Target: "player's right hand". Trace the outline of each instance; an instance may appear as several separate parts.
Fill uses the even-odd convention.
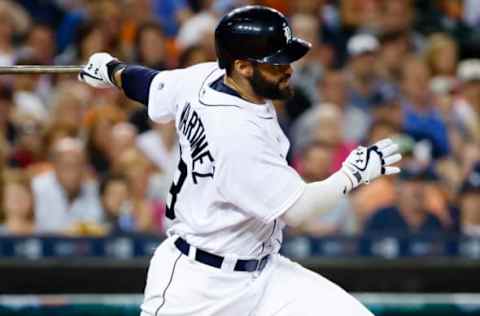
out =
[[[341,170],[345,173],[352,183],[350,190],[363,183],[368,183],[373,180],[382,175],[386,175],[395,174],[400,172],[400,168],[393,166],[392,165],[400,161],[402,157],[399,152],[399,146],[390,139],[386,138],[367,148],[360,146],[351,152],[345,161],[343,162]]]
[[[89,58],[88,62],[82,69],[79,74],[79,80],[84,82],[93,87],[98,88],[103,88],[116,87],[111,81],[108,74],[107,68],[107,64],[112,61],[117,60],[108,53],[93,53]]]

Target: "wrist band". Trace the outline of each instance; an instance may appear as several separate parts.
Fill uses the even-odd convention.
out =
[[[117,60],[113,60],[108,63],[107,64],[106,66],[109,79],[111,82],[112,83],[116,85],[114,79],[114,74],[119,70],[127,67],[127,64],[121,62]]]

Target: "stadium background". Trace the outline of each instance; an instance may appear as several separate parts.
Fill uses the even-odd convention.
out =
[[[288,16],[295,33],[313,42],[312,52],[294,66],[296,95],[291,101],[275,103],[283,129],[293,143],[289,161],[307,181],[321,180],[334,170],[357,144],[368,144],[392,134],[404,152],[403,173],[397,177],[379,180],[354,192],[332,212],[296,230],[289,230],[283,252],[354,292],[379,315],[480,315],[480,211],[480,59],[480,4],[478,0],[340,0],[252,1],[230,0],[0,0],[0,65],[29,64],[82,65],[92,52],[107,51],[128,63],[137,63],[163,70],[215,59],[212,36],[218,17],[233,7],[249,3],[260,3],[276,7]],[[137,315],[149,256],[169,225],[164,219],[165,199],[177,158],[174,126],[148,123],[143,106],[128,101],[118,90],[95,90],[77,82],[75,76],[0,76],[0,315]]]

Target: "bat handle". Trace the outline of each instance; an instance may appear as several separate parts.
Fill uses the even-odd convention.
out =
[[[57,66],[55,65],[49,66],[51,65],[16,65],[12,66],[0,66],[0,75],[11,74],[75,74],[80,72],[83,67],[82,65]]]

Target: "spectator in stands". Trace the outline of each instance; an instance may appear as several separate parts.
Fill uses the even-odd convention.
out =
[[[392,1],[387,1],[383,2],[382,19],[382,29],[387,32],[394,31],[405,31],[411,28],[415,13],[413,7],[413,1],[409,0],[394,0]]]
[[[117,56],[122,60],[124,55],[122,50],[120,32],[122,24],[125,18],[123,8],[126,4],[119,5],[118,1],[114,0],[104,0],[98,1],[98,0],[94,2],[100,2],[98,9],[97,18],[92,20],[97,22],[100,29],[101,29],[104,36],[106,46],[106,50],[110,52],[115,56]]]
[[[100,182],[100,192],[104,214],[105,214],[106,223],[109,232],[114,234],[121,233],[136,232],[136,225],[133,208],[133,203],[131,199],[131,192],[128,181],[124,176],[118,175],[108,175]]]
[[[268,0],[264,2],[266,2],[282,12],[286,12],[293,15],[296,14],[304,14],[314,16],[317,18],[319,18],[322,12],[324,5],[324,1],[320,0],[316,0],[310,1],[311,0],[288,1]]]
[[[0,66],[9,66],[14,65],[17,57],[17,50],[14,44],[14,35],[19,35],[27,31],[30,23],[30,18],[26,12],[18,5],[16,3],[9,0],[0,1]]]
[[[50,111],[49,130],[60,130],[65,131],[65,136],[78,137],[83,136],[83,126],[82,124],[84,120],[88,102],[90,97],[89,92],[84,85],[80,85],[75,81],[64,81],[56,87],[55,92],[51,99]]]
[[[30,183],[30,179],[20,170],[11,170],[3,174],[4,180],[4,193],[2,209],[3,209],[5,218],[2,225],[0,225],[0,235],[30,235],[35,232],[35,227],[33,217],[33,198]]]
[[[57,64],[83,64],[88,58],[89,54],[100,51],[106,51],[108,47],[107,44],[107,38],[98,21],[94,20],[93,21],[85,18],[79,13],[78,20],[73,22],[75,30],[71,35],[73,38],[70,44],[61,54],[57,56],[55,60]]]
[[[348,29],[357,29],[368,32],[377,32],[381,26],[382,19],[381,14],[381,1],[373,1],[351,0],[345,0],[340,2],[341,16],[343,25]]]
[[[218,13],[220,16],[227,13],[236,8],[246,5],[252,5],[259,1],[251,0],[214,0],[213,3],[214,11]],[[286,13],[291,12],[286,8],[287,4],[285,0],[268,0],[266,1],[262,1],[263,4],[275,8],[280,11]]]
[[[463,9],[464,22],[473,28],[478,28],[480,25],[480,7],[476,4],[479,4],[474,0],[467,0],[463,1],[464,8]]]
[[[357,144],[353,142],[346,141],[344,137],[344,114],[336,105],[328,103],[322,103],[310,112],[305,113],[304,118],[300,120],[298,125],[294,127],[294,138],[295,150],[301,152],[305,145],[315,140],[324,143],[328,143],[332,147],[334,152],[332,162],[330,166],[330,172],[341,167],[341,164],[348,154]]]
[[[474,161],[480,158],[480,156],[475,157],[475,149],[480,143],[480,119],[470,105],[462,95],[463,88],[475,83],[474,77],[469,78],[463,83],[458,83],[457,78],[453,78],[443,76],[432,79],[430,83],[431,88],[434,99],[434,103],[438,105],[438,109],[447,128],[450,147],[450,154],[437,162],[437,170],[443,181],[443,188],[448,196],[449,201],[452,203],[456,202],[459,189],[466,172],[472,167],[467,161]],[[472,70],[475,71],[475,65],[469,65],[467,73],[467,78]],[[474,88],[473,90],[474,94],[478,94]],[[463,62],[463,65],[468,65],[468,60],[467,63]],[[464,66],[460,67],[465,70]]]
[[[170,187],[173,176],[177,167],[179,155],[178,146],[174,123],[172,122],[166,124],[152,123],[153,127],[150,131],[144,133],[139,136],[136,141],[136,146],[154,166],[155,172],[152,178],[153,186],[152,184],[149,194],[152,199],[165,201]]]
[[[352,101],[347,94],[348,88],[348,80],[344,72],[340,71],[330,71],[325,74],[324,80],[321,83],[321,89],[323,92],[323,102],[331,103],[338,107],[342,113],[343,117],[343,137],[347,142],[358,143],[365,137],[370,124],[370,117],[363,111],[362,111],[353,105]]]
[[[132,55],[134,60],[138,63],[157,70],[166,70],[171,62],[172,56],[168,56],[167,41],[160,24],[154,21],[150,21],[140,25],[136,31],[133,43]],[[150,129],[148,122],[149,120],[147,110],[145,106],[143,106],[136,109],[130,113],[130,122],[136,126],[138,133],[142,133]],[[180,69],[197,63],[206,61],[206,54],[201,46],[194,46],[191,51],[189,47],[183,54],[190,54],[195,55],[197,48],[200,53],[200,57],[193,56],[193,58],[199,58],[199,60],[194,60],[189,63],[191,64],[179,64]],[[185,58],[190,58],[187,56],[181,56],[180,59]],[[181,59],[179,63],[183,63]]]
[[[87,151],[89,162],[94,168],[98,175],[102,175],[108,173],[110,170],[113,156],[111,150],[112,142],[111,144],[112,130],[113,126],[126,120],[126,115],[116,107],[112,105],[105,105],[103,106],[94,106],[86,115],[86,124],[88,136],[87,145]]]
[[[218,17],[212,6],[214,1],[208,0],[202,0],[198,2],[200,7],[198,12],[183,23],[180,28],[176,38],[176,42],[180,50],[181,51],[193,45],[199,45],[203,47],[208,56],[208,59],[212,61],[216,59],[216,56],[214,44],[214,31],[218,21]]]
[[[357,227],[355,215],[349,197],[344,197],[335,208],[303,224],[299,227],[291,232],[307,234],[313,236],[322,236],[336,234],[343,234],[350,235],[356,232]],[[312,140],[312,142],[307,144],[300,156],[301,164],[302,168],[300,174],[306,182],[320,181],[325,179],[331,174],[330,167],[333,162],[335,148],[330,144],[321,140]]]
[[[150,131],[140,134],[136,141],[136,145],[150,161],[154,163],[156,167],[162,172],[171,176],[176,167],[178,160],[178,152],[177,139],[175,129],[175,125],[173,122],[167,123],[156,123],[152,122],[153,127]]]
[[[356,212],[356,215],[359,226],[362,226],[366,219],[379,209],[391,206],[396,202],[396,192],[394,178],[390,177],[383,177],[373,182],[366,186],[359,187],[352,195],[352,203]],[[373,122],[364,143],[371,144],[375,143],[380,140],[388,137],[393,139],[400,147],[400,151],[404,157],[410,151],[413,144],[407,140],[400,134],[398,126],[389,120],[380,119]]]
[[[16,136],[14,135],[16,134],[12,120],[12,110],[14,106],[13,101],[13,94],[12,90],[4,85],[0,85],[0,146],[4,146],[8,143],[9,144],[13,144]]]
[[[476,163],[473,169],[465,180],[461,188],[460,197],[461,231],[464,234],[477,237],[480,236],[480,162],[480,161]]]
[[[319,89],[317,89],[317,84],[322,78],[325,68],[321,59],[323,51],[321,46],[320,37],[318,33],[320,26],[318,19],[314,16],[303,14],[296,14],[291,17],[291,23],[293,32],[300,38],[302,38],[308,41],[312,44],[312,47],[305,57],[295,63],[295,71],[292,80],[293,84],[301,89],[307,96],[310,100],[311,103],[317,104],[320,100]]]
[[[381,102],[383,95],[382,84],[374,66],[378,56],[378,51],[380,47],[378,40],[373,36],[369,34],[357,34],[348,40],[347,50],[349,57],[348,63],[349,79],[348,95],[351,103],[358,108],[368,113],[373,106]]]
[[[35,21],[42,23],[46,23],[50,24],[55,25],[62,16],[62,12],[59,6],[57,1],[45,1],[19,0],[13,1],[20,5],[26,10]],[[86,3],[83,1],[83,5]]]
[[[135,59],[135,46],[137,46],[138,36],[143,25],[149,24],[151,23],[156,24],[157,19],[153,10],[153,0],[127,0],[123,2],[121,10],[124,12],[128,12],[128,14],[123,14],[122,20],[122,24],[119,36],[121,43],[124,56],[129,59]],[[163,32],[160,28],[162,39],[160,45],[163,49],[164,43]],[[155,50],[156,43],[150,43],[149,45]]]
[[[430,168],[425,170],[404,167],[399,177],[397,185],[398,190],[396,204],[378,210],[369,218],[365,224],[364,232],[368,234],[372,233],[386,235],[406,235],[414,233],[444,233],[448,230],[443,226],[441,221],[426,208],[427,183],[439,180]]]
[[[0,13],[0,66],[9,66],[15,63],[16,54],[16,50],[13,44],[14,25],[13,24],[12,17],[8,15],[8,13],[2,10]]]
[[[436,31],[442,31],[455,37],[457,42],[462,49],[466,51],[471,51],[473,55],[478,54],[478,29],[469,27],[469,26],[464,19],[463,12],[465,10],[470,10],[471,6],[461,7],[466,4],[467,0],[457,1],[442,0],[433,2],[433,4],[437,10],[433,15],[434,19],[427,19],[430,25],[430,30],[432,29]],[[472,13],[476,11],[474,8]]]
[[[302,166],[301,173],[302,178],[308,183],[309,182],[319,181],[328,177],[330,173],[330,167],[333,161],[334,147],[331,146],[331,144],[322,140],[313,140],[306,145],[302,152],[300,157]]]
[[[150,22],[140,26],[135,36],[134,55],[135,60],[140,64],[156,70],[163,70],[167,68],[166,55],[166,43],[162,28],[158,23]]]
[[[207,62],[209,57],[206,51],[205,52],[205,48],[199,45],[193,45],[183,50],[179,57],[179,61],[178,63],[180,68],[185,68],[196,64],[199,63]]]
[[[318,85],[318,90],[322,92],[322,100],[323,104],[330,104],[335,106],[341,112],[342,120],[341,124],[342,136],[345,141],[356,144],[363,140],[368,130],[370,122],[370,116],[365,112],[356,107],[351,104],[347,94],[347,78],[344,72],[339,70],[330,70],[325,73],[323,80],[320,81]],[[297,133],[301,134],[306,132],[302,126],[308,123],[310,117],[315,116],[315,112],[323,105],[320,103],[305,112],[298,120],[295,128],[300,129]]]
[[[435,33],[430,36],[427,41],[424,53],[425,61],[430,70],[432,78],[441,77],[445,77],[451,79],[455,78],[458,60],[458,46],[454,40],[451,37],[444,33]]]
[[[391,86],[392,92],[395,96],[398,94],[399,90],[402,66],[402,62],[411,50],[410,44],[408,38],[408,34],[404,32],[384,32],[379,36],[379,40],[381,47],[379,53],[379,58],[376,65],[378,70],[379,75],[385,83]]]
[[[373,122],[384,122],[389,124],[397,130],[401,130],[403,125],[404,119],[403,114],[403,110],[399,99],[395,98],[386,101],[386,102],[379,105],[374,108],[369,119]],[[370,130],[372,126],[370,124]]]
[[[39,64],[50,65],[54,64],[54,59],[56,52],[56,44],[54,31],[49,25],[45,24],[34,24],[30,30],[26,40],[25,46],[21,52],[22,56],[28,56],[38,61]]]
[[[310,51],[313,55],[317,55],[317,62],[321,64],[326,68],[331,68],[339,65],[343,63],[345,56],[344,50],[347,38],[351,29],[345,30],[345,25],[341,24],[345,22],[343,14],[338,7],[343,5],[346,1],[342,1],[340,5],[331,1],[317,0],[276,1],[268,1],[268,4],[279,4],[274,6],[282,12],[284,12],[291,17],[290,23],[296,35],[298,31],[302,32],[302,27],[306,32],[311,32],[313,24],[303,17],[310,17],[314,19],[318,28],[312,34],[317,38],[312,42],[313,47]],[[299,22],[301,22],[300,28],[296,28],[295,16],[302,17]],[[315,52],[319,53],[319,47],[322,53],[318,55]],[[306,34],[302,34],[303,39]]]
[[[96,183],[88,177],[87,163],[84,146],[78,139],[68,138],[63,138],[53,145],[51,156],[51,161],[53,165],[53,170],[44,174],[40,174],[33,179],[32,186],[34,195],[35,215],[35,222],[38,232],[62,234],[66,233],[83,234],[98,232],[98,226],[102,220],[102,211],[100,199]]]
[[[78,3],[72,2],[64,2],[58,3],[64,13],[56,28],[55,27],[56,35],[56,40],[57,52],[60,54],[66,50],[71,48],[75,39],[75,35],[79,28],[85,20],[89,18],[89,9],[92,7],[88,5],[88,2],[84,2],[83,5],[78,5]]]
[[[459,93],[455,99],[452,106],[453,116],[456,121],[462,126],[465,134],[464,136],[469,141],[480,145],[480,59],[469,59],[461,62],[458,67],[457,71],[457,75],[460,82]]]
[[[401,102],[403,113],[403,128],[405,132],[417,141],[427,141],[431,147],[430,156],[436,159],[440,158],[449,154],[450,150],[447,127],[440,114],[435,104],[432,104],[431,94],[429,88],[429,81],[431,78],[429,70],[426,64],[420,59],[416,57],[410,57],[403,63],[402,82],[402,90],[403,96]]]
[[[165,28],[165,32],[168,37],[173,37],[177,35],[178,28],[189,19],[190,19],[193,14],[191,7],[188,5],[188,1],[184,0],[153,0],[154,11],[156,15],[159,19],[161,23]]]
[[[381,18],[381,33],[396,32],[405,33],[408,40],[409,44],[415,52],[421,52],[424,45],[424,37],[414,29],[414,21],[415,17],[414,2],[413,0],[391,0],[389,1],[382,1]]]
[[[40,76],[35,74],[25,76],[15,76],[13,90],[14,91],[13,98],[15,106],[15,112],[31,115],[36,119],[43,122],[46,122],[48,118],[48,111],[45,103],[37,92]],[[40,64],[40,61],[33,58],[27,57],[28,58],[17,59],[17,65],[31,65]]]
[[[138,135],[137,130],[133,124],[126,122],[121,122],[114,125],[111,130],[110,140],[110,144],[108,152],[110,162],[112,166],[116,164],[118,160],[122,157],[123,153],[132,149],[136,149],[136,143]]]
[[[90,55],[96,52],[104,51],[108,49],[107,37],[105,33],[98,23],[92,22],[84,24],[80,27],[77,34],[76,45],[76,58],[77,62],[81,63],[85,63]],[[74,63],[71,60],[70,63]]]
[[[17,115],[15,125],[16,135],[16,140],[9,156],[9,164],[14,167],[23,168],[29,167],[36,163],[42,162],[45,158],[44,144],[43,141],[44,124],[40,121],[31,115],[24,114],[22,115]]]
[[[0,222],[4,221],[5,214],[3,209],[4,203],[5,181],[4,177],[6,170],[6,146],[4,142],[0,142]]]
[[[136,225],[136,230],[140,232],[150,232],[156,229],[152,220],[158,204],[150,195],[153,183],[152,180],[154,168],[150,161],[136,148],[130,148],[122,153],[114,162],[112,169],[113,173],[122,175],[126,177],[131,194],[132,199],[133,213]]]
[[[87,133],[84,124],[86,113],[92,97],[92,90],[82,85],[77,81],[67,80],[63,80],[56,85],[53,95],[50,98],[50,105],[49,112],[50,118],[47,126],[45,130],[44,141],[45,151],[49,152],[52,145],[62,138],[68,137],[79,138],[85,137]]]

